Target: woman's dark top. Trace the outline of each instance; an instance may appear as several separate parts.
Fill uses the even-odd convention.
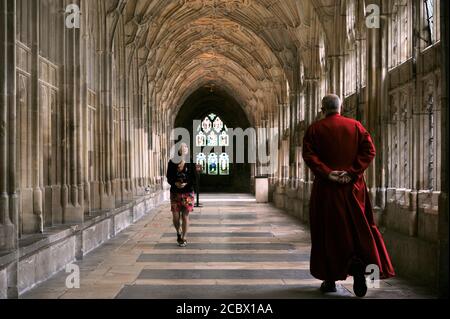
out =
[[[171,185],[170,193],[189,193],[194,192],[195,182],[196,184],[196,178],[195,165],[188,163],[185,164],[183,169],[180,173],[178,170],[178,164],[173,163],[171,159],[168,164],[167,173],[166,175],[168,183]],[[184,188],[180,189],[174,184],[177,182],[188,183]]]

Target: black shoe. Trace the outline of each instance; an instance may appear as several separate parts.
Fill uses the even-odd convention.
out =
[[[179,242],[179,247],[186,247],[187,245],[187,241],[182,239],[180,243]]]
[[[363,297],[366,295],[368,288],[367,290],[366,278],[363,272],[359,274],[355,275],[354,278],[353,290],[356,296],[359,297]]]
[[[179,233],[177,233],[177,242],[179,246],[183,241],[182,238],[182,235]]]
[[[324,293],[328,293],[337,292],[336,285],[334,281],[324,281],[321,286],[320,289],[321,292]]]

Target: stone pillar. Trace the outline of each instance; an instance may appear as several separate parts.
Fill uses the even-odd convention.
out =
[[[293,88],[290,93],[289,99],[290,109],[290,126],[289,137],[290,141],[289,146],[289,154],[290,152],[289,161],[289,183],[290,187],[295,188],[297,183],[296,182],[296,174],[295,155],[296,142],[295,137],[296,133],[297,113],[297,99],[298,95],[295,88]],[[297,85],[295,82],[295,86]]]
[[[31,50],[31,90],[32,126],[33,135],[32,138],[32,173],[33,195],[33,211],[34,215],[27,218],[23,221],[24,225],[24,233],[32,233],[43,232],[43,184],[41,183],[43,168],[41,143],[42,139],[40,100],[39,67],[40,63],[39,52],[40,25],[39,21],[40,13],[40,8],[39,1],[34,1],[29,3],[31,4],[31,25],[33,26],[31,35],[32,39]]]
[[[0,183],[0,234],[3,238],[0,241],[3,247],[0,246],[0,250],[12,251],[15,249],[18,254],[18,227],[19,223],[17,186],[16,151],[17,147],[16,98],[16,0],[7,0],[0,3],[0,82]],[[18,265],[16,261],[9,265],[7,283],[8,287],[7,294],[7,298],[18,298]]]
[[[132,138],[131,131],[132,123],[131,116],[130,111],[131,113],[131,108],[129,103],[129,99],[126,99],[126,103],[127,103],[125,111],[125,128],[124,130],[126,135],[125,136],[126,145],[125,148],[125,159],[126,157],[125,172],[126,186],[128,197],[131,198],[133,190],[132,187],[132,155],[131,142]],[[129,95],[129,89],[128,92]]]
[[[7,137],[6,133],[7,115],[7,103],[6,84],[7,76],[6,68],[7,64],[6,55],[6,36],[7,24],[6,13],[7,9],[5,0],[0,3],[0,250],[4,250],[6,244],[5,222],[11,224],[9,217],[7,185]]]
[[[114,134],[113,124],[112,95],[112,60],[113,62],[111,42],[109,36],[111,23],[114,13],[109,14],[111,15],[106,16],[101,29],[102,34],[101,39],[100,68],[100,103],[99,107],[100,111],[100,121],[101,131],[103,132],[100,144],[101,154],[101,165],[100,170],[101,174],[100,199],[100,205],[101,209],[111,209],[115,208],[115,195],[113,189],[113,182],[114,178],[113,165],[114,158],[113,154]]]
[[[110,209],[115,208],[115,198],[113,190],[114,170],[113,162],[114,160],[113,148],[114,142],[114,133],[113,112],[112,108],[113,104],[112,99],[112,53],[108,45],[104,54],[104,59],[102,62],[104,63],[103,99],[102,108],[104,109],[105,137],[106,135],[105,148],[105,193],[102,199],[102,209]]]
[[[366,128],[370,132],[377,150],[377,155],[373,163],[367,171],[368,177],[368,187],[372,196],[374,205],[382,210],[385,208],[385,177],[382,172],[382,168],[384,167],[386,152],[382,152],[385,144],[384,138],[387,135],[383,133],[382,120],[380,120],[385,114],[385,107],[389,102],[387,98],[387,94],[383,94],[388,90],[386,82],[388,69],[387,58],[388,48],[387,43],[388,35],[386,26],[379,29],[373,28],[367,30],[367,47],[366,51],[367,61],[367,76],[367,87],[365,91],[365,99],[367,102],[367,111],[366,118],[368,119]],[[380,1],[374,1],[376,5],[381,6]]]
[[[341,55],[330,55],[329,58],[331,77],[330,89],[331,93],[332,93],[336,94],[342,98],[343,98],[344,94],[343,93],[343,85],[344,81],[343,74],[343,56]]]
[[[81,60],[80,72],[81,90],[81,105],[82,111],[83,127],[81,131],[82,137],[79,141],[82,143],[81,148],[83,152],[83,156],[81,161],[82,165],[82,172],[79,180],[80,188],[84,188],[84,195],[83,200],[84,212],[87,213],[91,211],[91,187],[89,179],[89,155],[87,147],[88,135],[88,102],[87,98],[88,94],[87,77],[88,72],[92,72],[94,71],[87,68],[88,55],[87,57],[87,49],[88,33],[89,31],[87,15],[86,15],[82,15],[80,48]],[[82,12],[87,10],[87,0],[83,0],[81,10]],[[83,196],[82,192],[79,194]]]
[[[0,248],[9,251],[18,247],[18,236],[17,232],[18,228],[18,206],[16,164],[16,105],[16,27],[15,19],[16,0],[8,0],[0,3],[0,79],[0,234],[2,237],[0,240]],[[16,295],[13,290],[12,295]]]
[[[80,179],[80,174],[82,158],[82,153],[80,148],[81,128],[81,107],[80,60],[80,31],[76,28],[65,28],[64,37],[65,37],[64,56],[64,84],[65,118],[66,122],[65,129],[65,137],[64,158],[65,164],[63,191],[63,211],[65,223],[82,223],[84,220],[84,209],[80,200],[84,194],[83,188],[79,186],[82,182]],[[66,1],[66,5],[72,4],[74,1]],[[79,5],[79,0],[75,3]]]

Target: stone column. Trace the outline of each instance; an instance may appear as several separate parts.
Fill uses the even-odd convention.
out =
[[[0,250],[4,249],[6,245],[5,223],[11,224],[9,217],[7,183],[7,137],[6,133],[7,115],[7,103],[6,84],[7,76],[6,68],[7,64],[6,55],[6,36],[7,24],[6,13],[7,9],[4,0],[0,4]]]
[[[66,122],[65,133],[65,147],[64,151],[65,155],[65,179],[63,203],[64,219],[64,223],[82,223],[84,220],[84,209],[80,203],[80,199],[84,194],[84,190],[78,186],[83,182],[80,179],[82,155],[80,148],[81,128],[81,96],[80,71],[80,31],[76,28],[70,29],[65,27],[64,38],[65,36],[64,57],[64,74],[65,118]],[[72,4],[74,1],[67,1],[66,5]],[[79,0],[75,3],[79,5]]]
[[[84,212],[90,212],[91,208],[91,187],[89,179],[89,159],[87,147],[88,147],[87,142],[90,137],[88,135],[88,106],[87,95],[88,97],[87,76],[88,72],[92,72],[94,71],[87,68],[88,55],[87,57],[88,25],[87,15],[85,14],[81,16],[82,22],[80,50],[81,63],[80,70],[81,92],[81,103],[83,123],[81,143],[83,152],[82,163],[82,174],[80,177],[79,182],[84,190],[83,204],[84,208]],[[86,11],[88,6],[86,2],[90,0],[82,0],[81,12]],[[83,195],[81,191],[79,195]]]
[[[105,182],[106,192],[102,199],[102,209],[110,209],[115,207],[115,198],[113,190],[114,170],[113,162],[114,160],[114,125],[113,120],[114,116],[112,108],[112,57],[112,53],[108,45],[107,51],[104,54],[104,65],[103,100],[103,104],[102,106],[104,110],[105,120],[105,131],[106,135],[105,148]]]
[[[341,55],[330,55],[329,57],[331,77],[331,87],[330,89],[331,93],[334,93],[343,98],[344,94],[343,93],[343,85],[344,81],[343,74],[343,56]]]
[[[296,173],[295,160],[295,156],[290,156],[295,154],[295,149],[296,145],[295,143],[296,125],[296,121],[297,97],[296,88],[292,88],[289,98],[290,124],[289,123],[290,128],[289,133],[289,154],[290,154],[288,163],[289,167],[289,185],[291,188],[295,188],[296,182]]]
[[[39,67],[40,63],[39,51],[40,25],[39,21],[40,13],[40,8],[39,1],[34,1],[29,3],[31,4],[31,25],[33,26],[31,35],[32,39],[31,50],[31,99],[32,117],[33,121],[32,126],[32,130],[33,134],[32,139],[32,173],[33,195],[33,211],[34,215],[29,221],[28,217],[24,222],[24,232],[29,233],[43,232],[43,189],[41,181],[43,169],[42,154],[41,144],[42,140],[40,101]]]
[[[113,164],[114,158],[113,154],[114,132],[113,126],[112,93],[112,52],[111,43],[109,38],[110,28],[114,13],[109,14],[111,15],[105,17],[103,23],[101,41],[100,68],[101,72],[100,87],[100,103],[99,107],[101,116],[100,123],[103,133],[101,141],[101,181],[100,202],[101,209],[111,209],[115,208],[115,197],[112,184],[114,179]]]
[[[132,160],[131,141],[132,137],[131,134],[131,130],[132,124],[131,119],[129,99],[125,98],[126,107],[125,108],[125,128],[124,126],[126,144],[125,145],[125,156],[126,160],[125,167],[125,175],[126,183],[127,196],[130,200],[132,196],[132,169],[131,171],[132,164]],[[130,92],[127,87],[127,94],[130,94]]]
[[[5,0],[0,3],[0,120],[0,237],[0,250],[12,251],[15,250],[18,254],[18,201],[17,186],[16,151],[17,147],[16,98],[16,0]],[[7,294],[7,298],[18,298],[18,265],[16,261],[9,265],[7,283],[8,287]]]
[[[15,20],[16,0],[8,0],[0,3],[0,79],[0,234],[2,237],[0,240],[0,248],[9,251],[18,247],[18,236],[17,232],[18,228],[18,202],[17,189],[16,162],[16,95],[16,25]]]
[[[377,155],[373,163],[367,171],[368,175],[368,186],[373,198],[375,206],[383,210],[385,206],[385,195],[386,191],[385,184],[385,177],[382,171],[385,162],[386,152],[382,152],[385,145],[385,138],[386,134],[383,133],[383,116],[385,116],[385,107],[389,102],[387,96],[388,87],[385,79],[387,79],[388,66],[387,59],[388,48],[387,41],[388,37],[386,25],[380,29],[373,28],[367,30],[367,46],[366,50],[367,62],[367,77],[367,87],[365,91],[365,98],[367,102],[367,110],[366,119],[368,119],[366,128],[370,132],[377,150]],[[373,1],[373,3],[381,7],[380,1]]]

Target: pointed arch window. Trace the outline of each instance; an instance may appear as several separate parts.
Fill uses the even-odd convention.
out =
[[[221,118],[217,115],[213,113],[208,114],[197,128],[196,146],[201,148],[201,152],[196,157],[196,163],[202,167],[201,173],[209,175],[229,175],[230,171],[230,160],[229,155],[222,149],[230,145],[230,138],[228,132],[228,128]],[[204,147],[213,147],[221,152],[215,153],[205,154],[203,150]]]

